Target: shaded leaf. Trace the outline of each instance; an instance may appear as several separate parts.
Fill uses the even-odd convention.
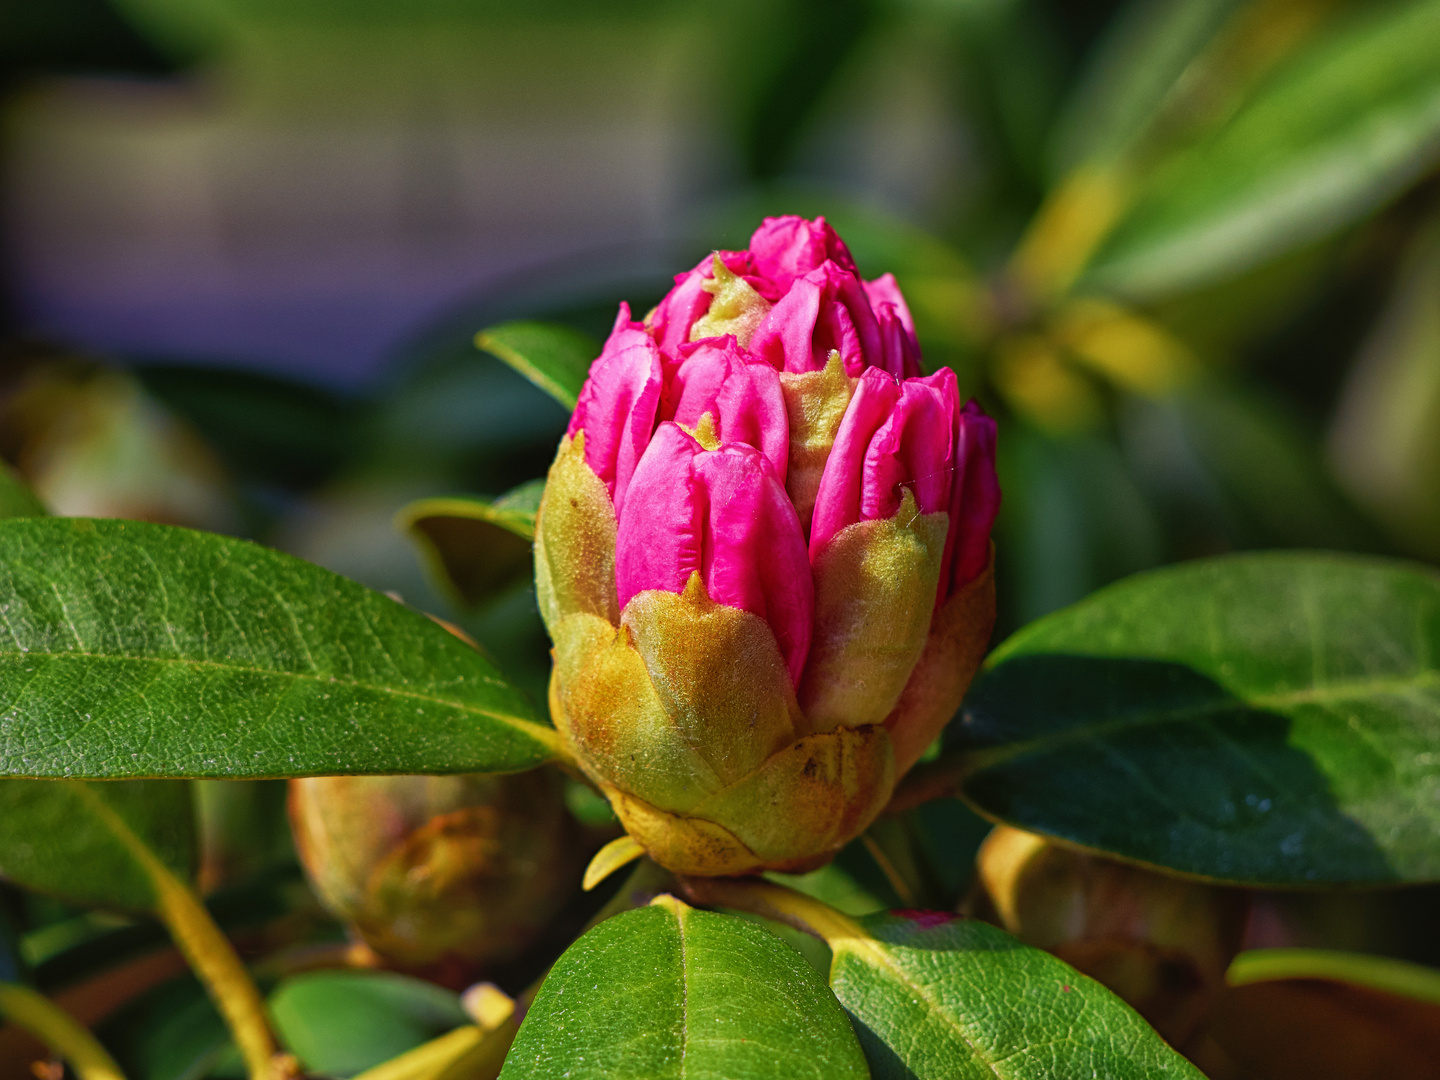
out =
[[[170,775],[258,777],[303,774],[504,771],[528,768],[550,758],[556,745],[554,730],[535,722],[535,709],[485,658],[424,616],[316,566],[246,542],[166,526],[80,519],[24,519],[0,523],[0,592],[8,638],[0,644],[0,766],[9,775],[111,777]]]
[[[408,533],[423,552],[434,573],[464,605],[477,606],[533,572],[532,546],[536,513],[545,482],[537,480],[521,486],[491,502],[475,498],[447,497],[422,499],[403,508],[396,517],[397,526]]]
[[[512,321],[481,331],[475,337],[475,345],[505,362],[567,408],[573,410],[592,361],[599,355],[600,347],[590,336],[564,325],[529,321]]]
[[[284,981],[268,998],[269,1010],[280,1038],[310,1071],[330,1076],[349,1076],[394,1057],[444,1033],[469,1022],[457,995],[425,981],[387,972],[328,971],[298,975]]]
[[[134,847],[119,830],[126,830],[184,881],[193,875],[196,853],[192,792],[188,782],[173,780],[149,780],[101,783],[75,781],[0,779],[0,876],[29,888],[81,905],[138,910],[154,909],[158,899],[150,876],[136,858]]]
[[[47,512],[39,500],[8,464],[0,461],[0,518],[44,516]]]
[[[1359,1076],[1383,1076],[1390,1080],[1430,1080],[1440,1057],[1440,971],[1392,960],[1355,954],[1283,949],[1240,954],[1230,970],[1231,989],[1221,998],[1211,1018],[1209,1036],[1245,1074],[1283,1080],[1347,1080]]]
[[[1275,885],[1429,880],[1440,877],[1440,754],[1440,576],[1422,568],[1372,559],[1289,553],[1214,558],[1138,575],[1018,632],[992,655],[950,735],[968,755],[962,791],[984,814],[1022,828],[1147,864],[1212,879]]]
[[[1326,235],[1369,212],[1418,177],[1440,157],[1440,53],[1433,45],[1440,36],[1440,2],[1414,0],[1400,4],[1373,5],[1362,19],[1341,25],[1295,57],[1224,127],[1168,160],[1149,175],[1134,205],[1096,257],[1085,279],[1092,285],[1140,297],[1155,297],[1231,274]]]
[[[1201,1074],[1162,1041],[1152,1028],[1110,991],[1047,953],[1022,944],[989,925],[932,911],[908,915],[876,915],[865,919],[847,933],[826,936],[834,953],[830,986],[856,1022],[875,1080],[944,1080],[1003,1076],[1010,1080],[1090,1076],[1113,1078],[1165,1077],[1199,1080]]]
[[[237,1053],[226,1025],[198,979],[188,975],[162,984],[127,1003],[97,1026],[96,1033],[122,1067],[128,1080],[199,1080],[212,1075],[216,1066]]]
[[[751,921],[692,909],[666,896],[651,906],[608,918],[569,948],[547,977],[522,1026],[500,1076],[510,1080],[529,1077],[662,1078],[682,1076],[820,1078],[866,1077],[865,1063],[847,1020],[819,977],[800,956]]]

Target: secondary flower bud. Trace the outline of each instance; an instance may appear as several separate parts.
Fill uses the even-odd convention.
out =
[[[546,770],[514,775],[322,777],[290,781],[290,815],[297,851],[319,898],[332,912],[347,921],[376,954],[393,964],[461,985],[473,980],[486,964],[505,960],[527,947],[555,914],[579,868],[578,832],[563,803],[558,778]]]
[[[844,244],[822,220],[768,219],[745,252],[719,252],[685,276],[642,325],[625,310],[596,362],[548,479],[536,526],[537,594],[555,646],[550,705],[558,728],[583,768],[607,794],[626,828],[658,862],[681,873],[727,874],[818,866],[873,821],[895,785],[953,714],[987,643],[994,615],[989,535],[1000,497],[994,474],[994,424],[972,404],[962,408],[952,371],[921,377],[911,317],[892,276],[863,283]]]

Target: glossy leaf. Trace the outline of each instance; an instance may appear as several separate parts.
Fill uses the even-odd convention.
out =
[[[1045,952],[1024,945],[988,924],[933,912],[867,917],[847,935],[828,937],[834,954],[830,985],[857,1025],[875,1080],[945,1080],[1002,1076],[1010,1080],[1048,1080],[1053,1077],[1164,1078],[1199,1080],[1202,1074],[1166,1045],[1148,1024],[1103,986]]]
[[[506,363],[567,408],[573,410],[592,361],[599,355],[601,346],[586,334],[562,325],[529,321],[513,321],[478,332],[475,338],[476,345]]]
[[[867,1076],[863,1056],[843,1013],[819,977],[799,955],[753,923],[730,916],[692,909],[668,897],[654,904],[609,918],[572,945],[552,970],[525,1019],[501,1074],[504,1080],[553,1077],[661,1080],[668,1077],[786,1078],[838,1079]]]
[[[136,859],[133,844],[141,843],[184,881],[192,876],[197,853],[191,785],[178,780],[148,780],[102,783],[75,781],[4,779],[0,781],[0,876],[23,886],[76,904],[136,910],[151,910],[158,901],[151,878]]]
[[[8,634],[0,645],[0,767],[9,775],[114,778],[130,776],[273,776],[345,773],[505,771],[530,767],[550,758],[556,744],[553,730],[536,722],[534,708],[484,657],[425,617],[326,570],[247,542],[167,526],[81,519],[25,519],[0,522],[0,601]]]
[[[396,519],[397,526],[408,533],[421,549],[436,576],[466,605],[478,606],[522,578],[528,578],[533,572],[532,546],[536,513],[545,482],[537,480],[515,489],[492,502],[475,498],[447,497],[422,499],[402,509]]]
[[[0,462],[0,518],[44,516],[47,512],[39,500],[8,464]]]
[[[1295,57],[1224,127],[1168,160],[1149,175],[1132,209],[1097,256],[1087,276],[1089,284],[1139,297],[1155,297],[1234,273],[1326,235],[1381,205],[1440,158],[1440,50],[1440,1],[1412,0],[1399,4],[1374,5],[1361,20],[1345,24]]]
[[[425,981],[387,972],[328,971],[297,975],[283,982],[268,999],[269,1009],[278,1034],[309,1071],[326,1075],[348,1076],[388,1060],[437,1036],[469,1022],[457,995]]]
[[[950,734],[967,756],[964,795],[988,816],[1036,832],[1155,866],[1217,880],[1278,885],[1432,880],[1440,877],[1440,754],[1440,574],[1406,564],[1340,556],[1276,553],[1199,561],[1136,576],[1018,632],[992,655]]]

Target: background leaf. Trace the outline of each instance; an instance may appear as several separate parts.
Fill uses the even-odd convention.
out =
[[[424,981],[389,972],[326,971],[298,975],[284,981],[267,1000],[278,1035],[309,1071],[331,1076],[349,1076],[394,1057],[452,1029],[470,1022],[456,994]]]
[[[653,905],[609,918],[572,945],[552,970],[527,1015],[501,1074],[506,1080],[560,1076],[657,1080],[681,1076],[865,1078],[865,1062],[845,1016],[818,976],[799,955],[754,923],[730,916],[691,909],[676,901],[663,899]]]
[[[156,897],[151,880],[113,828],[107,809],[183,881],[192,878],[197,854],[192,793],[187,781],[150,780],[103,783],[73,781],[0,779],[0,876],[21,885],[77,904],[145,911],[155,906]]]
[[[166,526],[80,519],[23,519],[0,523],[0,588],[9,639],[0,645],[0,766],[9,775],[111,777],[156,775],[237,776],[518,770],[539,764],[554,753],[554,731],[535,722],[535,709],[484,657],[419,613],[315,566],[246,542]]]
[[[564,325],[527,321],[512,321],[481,331],[475,337],[475,345],[505,362],[570,410],[574,409],[591,363],[599,354],[601,346],[588,335]]]
[[[475,498],[447,497],[423,499],[409,505],[397,515],[397,526],[407,531],[421,548],[434,572],[465,605],[476,606],[499,594],[521,577],[529,577],[533,571],[532,546],[536,513],[545,482],[534,480],[491,502]]]
[[[971,691],[951,738],[970,755],[963,793],[985,814],[1022,828],[1145,863],[1213,879],[1278,885],[1431,880],[1440,876],[1440,754],[1440,576],[1421,568],[1369,559],[1307,554],[1270,554],[1200,561],[1136,576],[1020,631],[996,651]]]
[[[7,464],[0,462],[0,518],[44,516],[47,512],[39,500]]]
[[[1413,0],[1403,4],[1369,5],[1363,18],[1346,22],[1291,60],[1224,128],[1175,155],[1148,176],[1134,206],[1099,253],[1087,274],[1089,283],[1136,297],[1154,297],[1230,275],[1332,232],[1372,210],[1415,179],[1440,156],[1440,53],[1432,45],[1440,34],[1440,2]]]
[[[932,912],[909,915],[877,915],[861,920],[867,936],[834,938],[831,986],[856,1023],[876,1080],[944,1080],[955,1077],[1005,1077],[1009,1080],[1094,1076],[1123,1080],[1144,1077],[1200,1078],[1201,1074],[1165,1044],[1149,1025],[1106,988],[1041,950],[1030,948],[985,923]]]

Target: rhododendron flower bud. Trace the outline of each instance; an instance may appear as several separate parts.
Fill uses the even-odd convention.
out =
[[[537,593],[555,646],[550,705],[557,727],[582,768],[605,792],[631,835],[661,864],[683,874],[728,874],[818,866],[866,827],[955,710],[986,646],[994,616],[989,535],[1000,497],[994,474],[994,424],[972,404],[962,407],[952,371],[922,377],[911,317],[893,277],[862,282],[847,249],[823,220],[768,219],[744,252],[719,252],[685,276],[642,325],[625,308],[592,371],[547,482],[536,525]]]
[[[565,808],[558,776],[543,770],[514,775],[321,777],[290,780],[289,810],[297,851],[319,898],[384,960],[453,985],[467,985],[487,964],[511,958],[531,943],[562,905],[567,885],[578,876],[580,852],[577,827]]]

